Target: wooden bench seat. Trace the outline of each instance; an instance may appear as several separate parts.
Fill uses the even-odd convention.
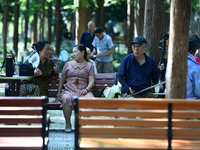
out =
[[[17,150],[30,149],[47,150],[48,138],[49,123],[50,123],[49,117],[47,117],[47,97],[0,97],[0,149],[8,149]]]
[[[75,150],[81,149],[86,150],[104,150],[108,149],[117,150],[133,149],[142,150],[183,150],[188,149],[186,150],[200,149],[200,101],[196,100],[174,99],[160,99],[146,98],[124,99],[120,98],[116,99],[94,98],[77,98],[74,99],[75,103]]]
[[[110,87],[114,85],[117,85],[117,74],[115,73],[97,73],[99,74],[95,74],[95,82],[93,88],[91,90],[95,97],[101,97],[101,95],[103,91],[106,87]],[[55,99],[57,94],[58,85],[59,81],[60,76],[61,78],[61,72],[58,76],[58,74],[53,76],[49,83],[48,92],[48,97],[51,98]],[[56,110],[63,109],[60,107],[60,103],[56,103],[50,102],[49,101],[47,110]]]

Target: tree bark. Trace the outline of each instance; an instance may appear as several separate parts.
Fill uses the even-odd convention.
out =
[[[173,0],[171,1],[170,16],[170,28],[169,47],[169,51],[167,68],[166,85],[166,98],[186,98],[187,70],[187,61],[189,32],[190,19],[191,5],[191,0],[185,0],[187,1],[179,0]]]
[[[85,8],[87,7],[83,7],[81,3],[80,4],[81,0],[79,0],[78,12],[77,10],[76,15],[76,25],[75,44],[78,44],[80,40],[81,36],[83,32],[84,31],[88,29],[87,24],[89,21],[91,17],[90,18],[91,11],[91,7]]]
[[[134,23],[135,27],[135,31],[134,34],[135,32],[135,37],[139,36],[143,36],[144,30],[144,20],[145,4],[145,0],[136,0],[136,5],[135,20],[135,25]]]
[[[40,39],[38,40],[44,40],[44,29],[45,15],[45,6],[46,0],[42,0],[42,6],[41,4],[42,8],[42,12],[40,18],[40,33],[39,31],[40,35]]]
[[[62,24],[61,11],[60,7],[61,9],[61,0],[57,0],[56,3],[57,1],[56,8],[56,19],[55,17],[56,21],[56,55],[59,56],[60,50],[61,41],[62,29],[62,25],[61,27]]]
[[[52,34],[51,25],[52,11],[52,2],[49,2],[48,5],[48,40],[51,44],[52,38]]]
[[[19,11],[20,5],[19,4],[19,0],[15,0],[14,11],[14,29],[13,44],[13,49],[16,57],[18,54],[18,40],[19,42],[18,33],[19,19]]]
[[[6,58],[7,48],[6,43],[7,45],[7,38],[8,24],[8,16],[9,4],[9,0],[5,0],[5,9],[4,13],[3,26],[3,50],[4,60]]]
[[[24,49],[26,52],[27,48],[28,36],[28,27],[29,19],[29,15],[27,14],[25,14],[25,30],[24,37],[25,35],[24,40]],[[26,5],[26,10],[28,13],[29,7],[29,0],[27,0]]]
[[[98,26],[102,28],[102,29],[106,28],[104,26],[104,0],[99,0],[98,2],[98,6],[99,6],[96,10],[96,18],[95,23],[96,21],[96,26]]]
[[[165,13],[164,0],[146,0],[145,3],[145,12],[144,31],[144,37],[146,38],[147,42],[147,47],[146,54],[153,58],[155,60],[156,64],[158,64],[160,59],[160,53],[161,53],[159,49],[159,42],[162,36],[163,30],[164,14]]]
[[[38,13],[36,12],[34,12],[34,17],[32,27],[32,43],[37,43],[37,24],[38,20],[37,22],[38,17]]]
[[[134,18],[133,3],[132,5],[131,0],[127,0],[127,32],[128,30],[127,37],[128,52],[128,54],[132,53],[131,40],[132,42],[133,38],[134,33],[133,35],[134,27]]]

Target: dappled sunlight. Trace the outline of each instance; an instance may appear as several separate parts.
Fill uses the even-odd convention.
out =
[[[130,147],[146,148],[150,147],[161,148],[167,148],[168,146],[168,141],[166,140],[161,140],[145,139],[147,140],[141,139],[120,139],[120,138],[116,140],[117,139],[111,139],[101,138],[103,139],[97,138],[82,138],[80,144],[81,147],[101,147],[105,146],[112,147]],[[196,147],[196,145],[199,145],[200,148],[200,142],[194,141],[177,140],[173,140],[172,143],[172,147],[173,149],[177,148],[186,149]]]

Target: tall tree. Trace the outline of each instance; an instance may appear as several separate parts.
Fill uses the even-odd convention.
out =
[[[134,33],[133,35],[134,27],[134,15],[133,4],[132,0],[127,0],[127,6],[128,4],[127,9],[127,32],[128,30],[127,36],[128,50],[129,55],[131,52],[132,54],[132,49],[131,44],[130,44],[133,39],[133,37]]]
[[[79,0],[78,9],[78,11],[76,11],[76,32],[75,43],[78,44],[80,40],[81,36],[83,32],[84,31],[88,28],[87,25],[87,24],[91,18],[91,4],[87,3],[83,3],[83,1]]]
[[[62,23],[61,10],[61,0],[57,0],[56,3],[56,19],[55,17],[56,20],[56,24],[55,22],[56,26],[56,55],[58,55],[59,57],[60,49],[61,41],[62,27],[61,28]]]
[[[50,2],[52,1],[48,2],[48,40],[51,44],[52,38],[52,33],[51,26],[52,12],[52,2]]]
[[[5,8],[4,12],[3,27],[3,54],[5,59],[7,51],[7,45],[6,47],[7,42],[7,38],[8,24],[8,17],[9,3],[10,1],[9,0],[5,0]]]
[[[167,66],[166,87],[166,98],[186,98],[186,94],[187,74],[187,61],[189,32],[190,19],[191,5],[191,0],[185,0],[187,1],[179,0],[172,0],[171,2],[170,17],[170,28],[169,47],[168,62]]]
[[[104,0],[100,0],[96,3],[98,3],[98,7],[96,9],[96,19],[95,17],[96,21],[95,19],[96,25],[97,26],[98,26],[102,28],[103,30],[104,28]]]
[[[15,55],[18,55],[18,40],[19,42],[18,33],[19,28],[18,30],[19,22],[19,11],[20,5],[19,4],[19,0],[15,0],[14,13],[14,29],[13,44],[13,49],[15,53]]]
[[[152,1],[146,0],[145,3],[145,12],[144,31],[144,36],[147,40],[147,45],[148,45],[146,53],[150,56],[155,60],[156,64],[158,64],[160,58],[159,43],[160,40],[163,32],[163,27],[165,8],[164,0],[150,0]]]
[[[37,41],[37,25],[38,19],[37,21],[38,17],[38,13],[36,10],[34,13],[32,27],[32,43],[36,43]]]
[[[135,20],[135,30],[134,34],[135,32],[135,37],[139,36],[143,36],[144,26],[144,20],[145,4],[145,0],[136,0],[136,5]]]
[[[27,50],[28,34],[28,30],[29,16],[29,12],[28,14],[29,8],[29,0],[27,0],[26,3],[26,7],[25,20],[25,30],[24,37],[25,35],[24,40],[24,50]]]
[[[42,8],[42,12],[40,16],[40,33],[39,31],[40,35],[39,33],[40,37],[39,39],[42,40],[44,39],[44,30],[45,16],[45,6],[46,0],[42,0],[42,5],[41,3]]]

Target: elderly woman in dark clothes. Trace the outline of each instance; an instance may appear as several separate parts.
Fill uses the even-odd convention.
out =
[[[20,87],[20,96],[47,96],[48,92],[48,83],[53,73],[58,73],[59,71],[59,69],[57,65],[56,67],[51,59],[49,59],[51,46],[49,42],[42,40],[43,41],[39,41],[37,44],[33,44],[33,47],[35,47],[38,53],[40,58],[40,62],[37,68],[35,68],[34,73],[34,74],[31,79],[32,80],[26,81],[24,81],[22,85]]]

